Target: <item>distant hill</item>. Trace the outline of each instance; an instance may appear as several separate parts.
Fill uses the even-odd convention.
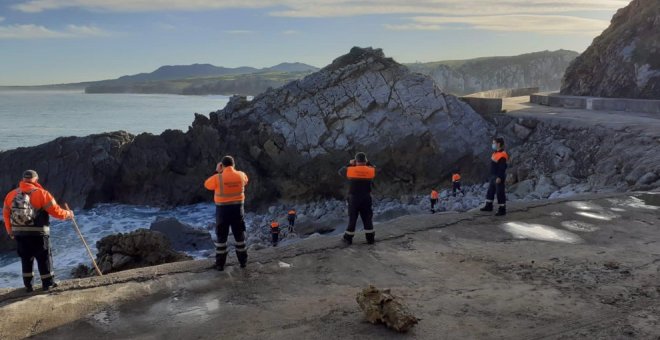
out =
[[[212,94],[229,95],[237,94],[244,95],[256,95],[270,88],[279,87],[291,81],[302,78],[312,72],[260,72],[256,73],[227,75],[216,77],[204,77],[150,81],[124,83],[115,81],[99,82],[85,88],[85,93],[150,93],[196,95],[208,95]]]
[[[431,76],[439,87],[444,91],[458,95],[462,95],[499,88],[510,88],[539,87],[541,91],[558,90],[561,84],[561,80],[567,67],[579,54],[573,51],[563,50],[545,51],[512,56],[496,57],[487,57],[464,60],[453,60],[424,63],[405,64],[411,71]]]

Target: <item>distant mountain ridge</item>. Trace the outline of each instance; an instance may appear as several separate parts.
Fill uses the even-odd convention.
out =
[[[491,57],[486,57],[464,60],[450,60],[426,63],[419,63],[405,64],[411,71],[431,76],[439,88],[446,92],[461,95],[501,88],[514,88],[537,87],[544,91],[551,90],[558,90],[565,71],[569,65],[579,54],[573,51],[565,50],[543,51],[513,56]]]

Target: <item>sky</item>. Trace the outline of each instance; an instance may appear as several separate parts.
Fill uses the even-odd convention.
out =
[[[545,50],[567,49],[582,52],[605,29],[616,10],[626,6],[631,0],[316,0],[0,0],[0,85],[28,85],[66,83],[116,78],[123,75],[154,71],[158,66],[206,63],[229,67],[247,66],[266,67],[283,62],[302,62],[321,67],[356,46],[382,48],[386,55],[405,63],[519,54]]]

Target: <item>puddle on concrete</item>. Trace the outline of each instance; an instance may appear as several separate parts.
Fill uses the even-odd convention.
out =
[[[523,222],[507,222],[500,227],[517,238],[522,239],[530,239],[544,241],[568,243],[574,244],[582,242],[582,239],[577,235],[570,232],[566,231],[542,224],[535,224]]]
[[[600,228],[592,224],[580,221],[570,220],[572,221],[565,221],[561,222],[561,225],[565,228],[572,231],[579,232],[593,232],[599,229]]]
[[[603,210],[603,208],[599,205],[591,202],[575,201],[565,203],[569,206],[579,210]]]
[[[632,196],[622,198],[608,199],[609,202],[618,207],[622,207],[635,209],[658,210],[660,209],[660,195],[656,195],[648,193],[643,194],[639,194],[638,197]]]
[[[660,207],[660,193],[644,193],[636,195],[638,196],[636,197],[640,199],[647,205],[648,205],[656,207]]]
[[[619,217],[619,215],[604,211],[600,212],[579,211],[575,213],[581,216],[599,220],[604,221],[610,221],[614,219]]]

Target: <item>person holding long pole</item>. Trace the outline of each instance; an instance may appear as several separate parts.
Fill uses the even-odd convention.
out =
[[[64,220],[73,219],[74,213],[70,210],[61,209],[51,194],[38,183],[39,176],[35,170],[26,170],[17,188],[9,192],[4,200],[3,217],[6,230],[9,236],[17,241],[17,251],[21,259],[23,281],[27,292],[33,292],[33,263],[36,258],[42,284],[43,291],[47,291],[52,287],[58,286],[54,280],[54,274],[49,236],[50,230],[49,216]]]

